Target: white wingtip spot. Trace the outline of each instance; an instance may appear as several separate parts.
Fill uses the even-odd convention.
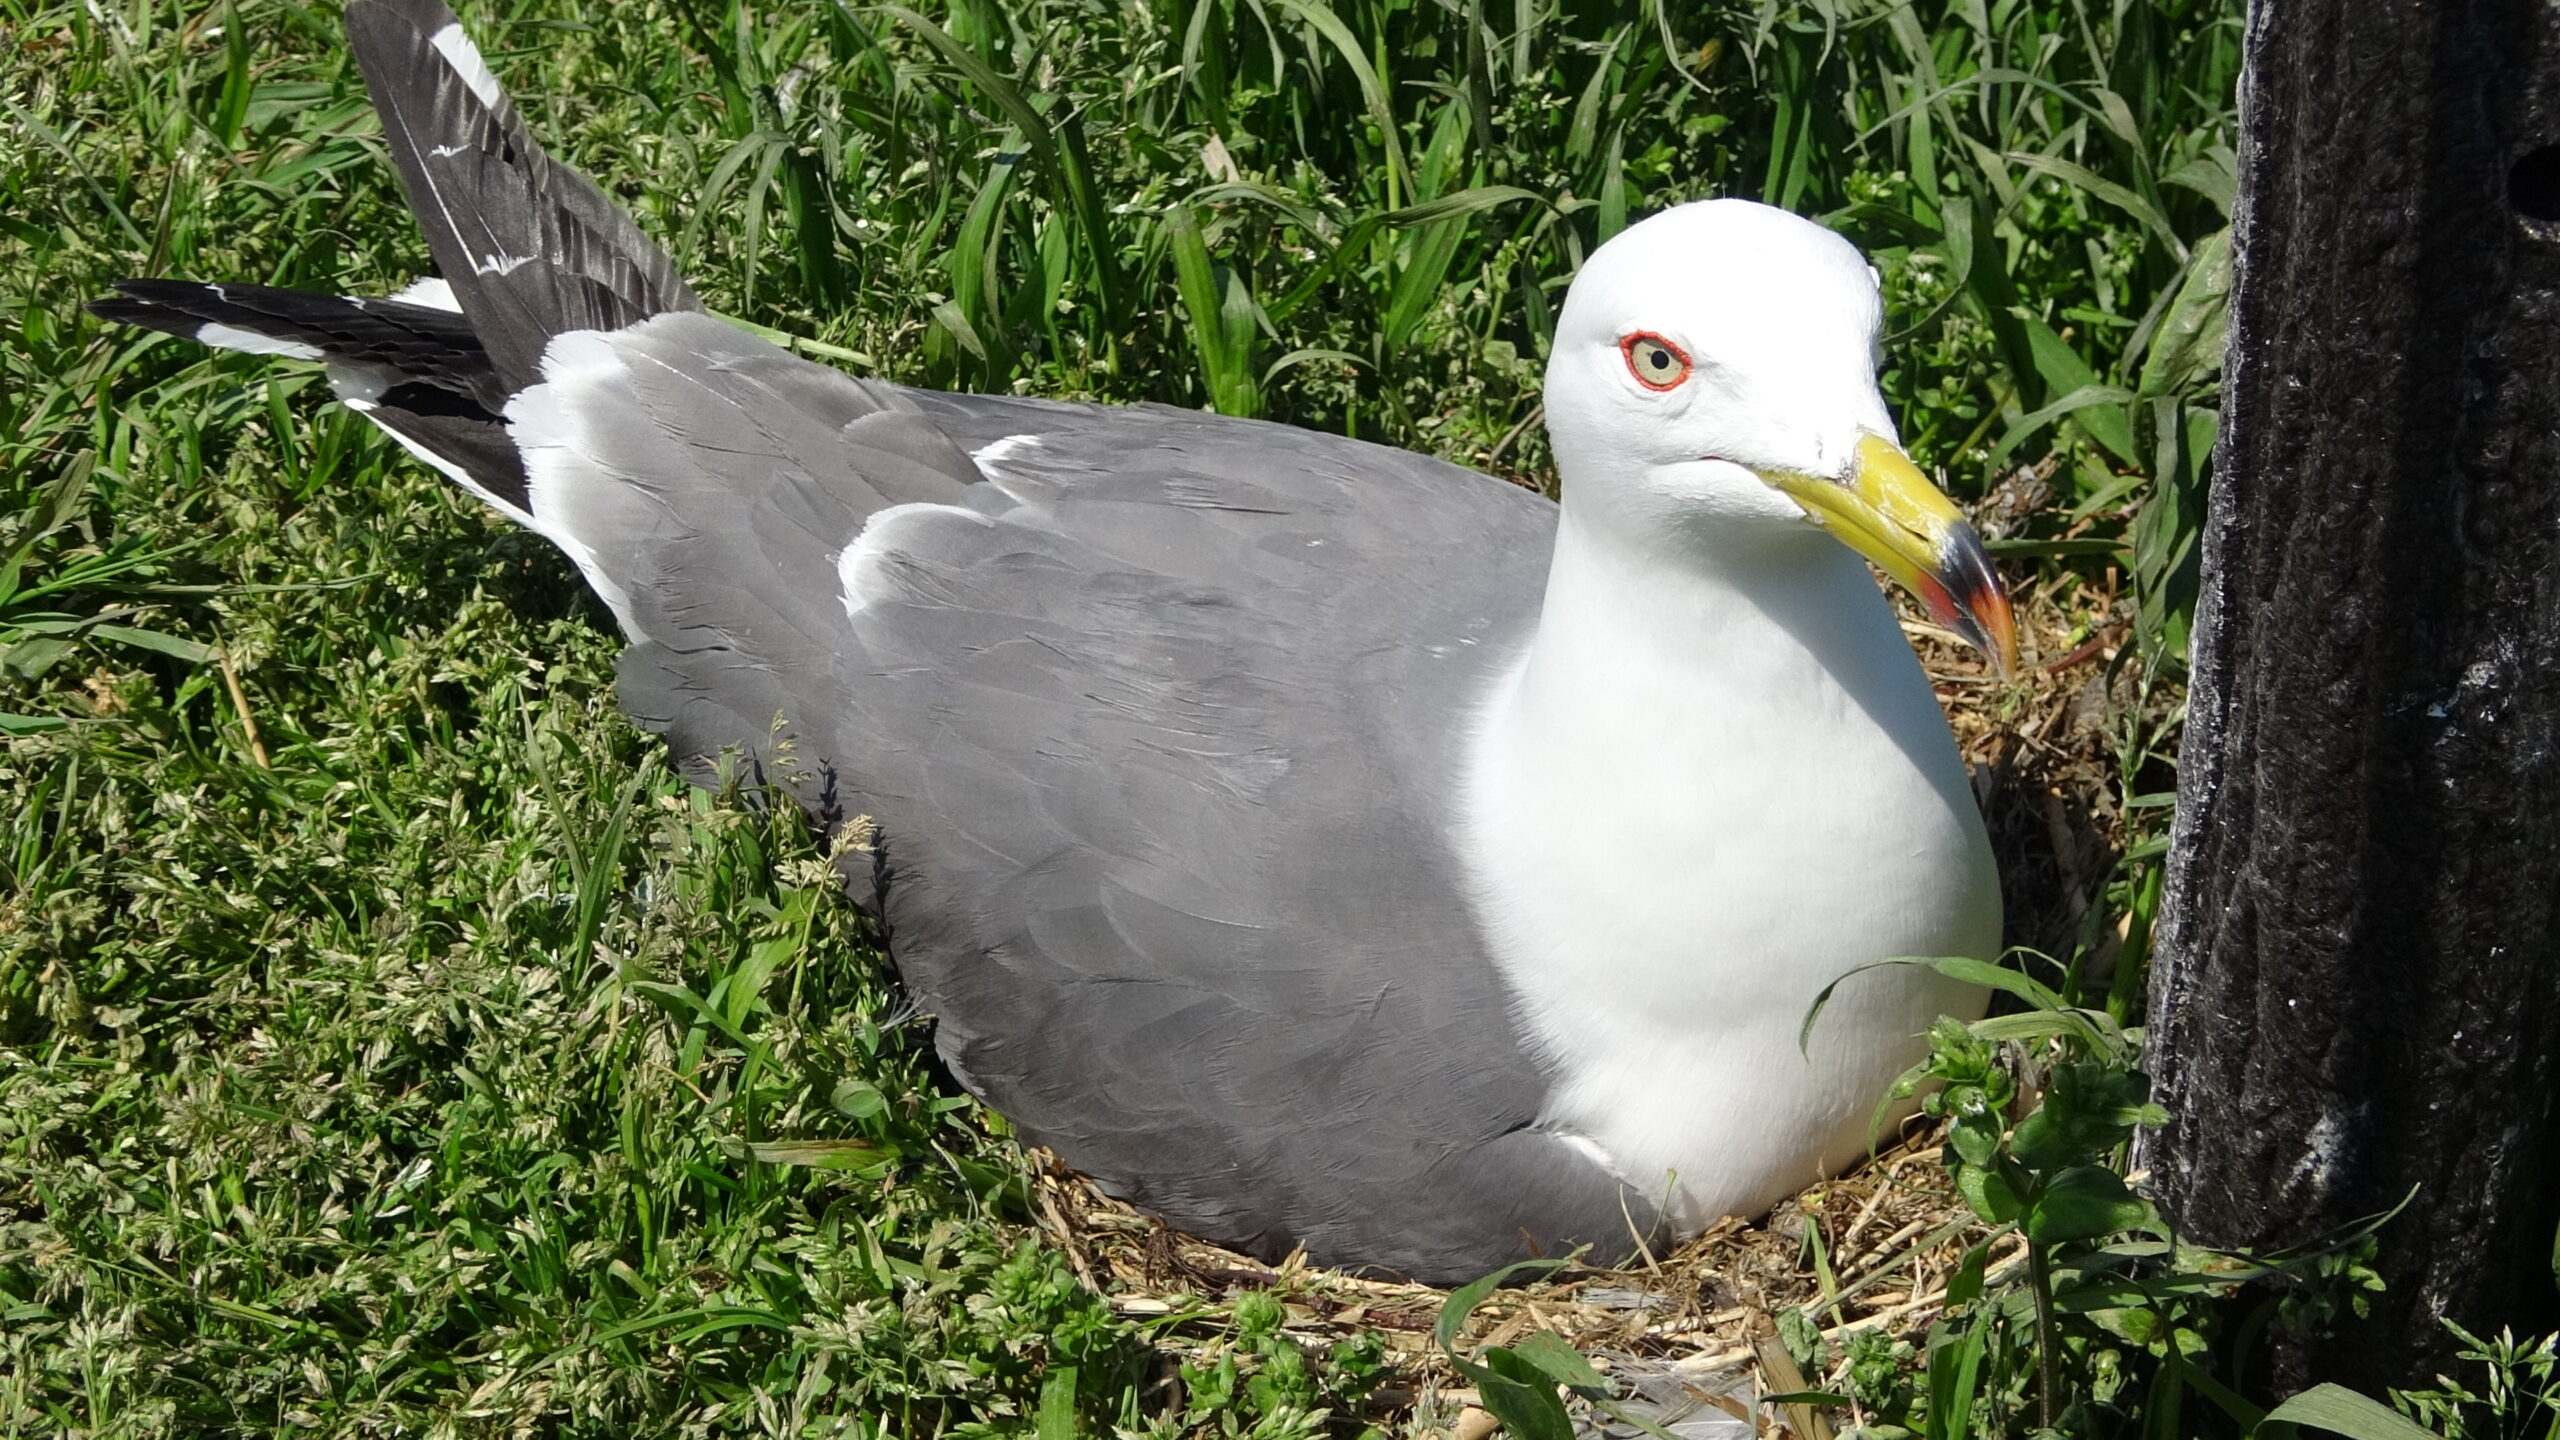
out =
[[[839,553],[837,565],[842,602],[849,619],[858,620],[863,608],[890,592],[890,582],[881,571],[881,562],[899,543],[899,531],[946,516],[955,516],[974,525],[985,526],[995,523],[990,517],[963,507],[922,501],[890,506],[872,514],[851,542]]]
[[[492,253],[472,262],[475,275],[494,275],[503,276],[532,261],[532,256],[507,256]]]
[[[279,356],[307,360],[321,359],[323,352],[318,348],[306,343],[278,338],[218,323],[207,323],[197,330],[195,337],[201,344],[248,353]]]
[[[1041,438],[1034,434],[1022,433],[999,438],[972,452],[970,457],[983,471],[999,465],[1018,452],[1038,448]]]
[[[390,300],[458,313],[461,308],[449,282],[442,278],[430,276],[418,279],[390,296]]]
[[[999,438],[972,452],[970,456],[984,478],[999,491],[1019,503],[1034,503],[1032,497],[1014,488],[1018,477],[1008,475],[1002,466],[1009,460],[1040,448],[1042,442],[1037,434],[1023,433]]]
[[[503,89],[485,63],[473,43],[458,24],[449,24],[438,31],[430,40],[431,46],[442,55],[471,91],[483,104],[494,108],[504,100]]]
[[[362,413],[371,408],[396,380],[395,372],[381,365],[350,362],[333,358],[324,362],[324,374],[337,397],[350,408]]]

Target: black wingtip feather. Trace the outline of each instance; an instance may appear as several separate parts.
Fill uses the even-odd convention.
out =
[[[667,256],[592,183],[548,158],[460,29],[438,43],[455,20],[438,0],[358,0],[345,11],[349,39],[377,110],[405,194],[434,256],[510,393],[540,382],[540,360],[552,336],[575,329],[617,330],[663,312],[701,308]]]
[[[163,279],[116,281],[117,295],[88,302],[91,315],[209,344],[225,338],[206,333],[210,325],[299,346],[372,380],[373,398],[365,399],[340,384],[340,393],[378,425],[468,477],[466,483],[520,516],[531,511],[524,463],[500,421],[506,394],[467,319],[450,311],[388,299],[361,300],[245,284],[211,284]]]
[[[215,291],[204,283],[161,279],[125,279],[112,282],[118,296],[91,300],[85,308],[99,319],[145,328],[192,339],[210,317],[203,313]]]
[[[97,319],[192,339],[205,323],[197,318],[147,300],[128,298],[100,298],[87,302],[85,310]]]
[[[491,368],[486,351],[465,317],[446,310],[390,299],[357,299],[242,283],[211,284],[163,279],[134,279],[115,282],[121,298],[93,301],[89,309],[101,318],[201,340],[204,326],[213,325],[309,347],[327,359],[380,368],[399,382],[416,382],[458,391],[492,415],[504,407],[506,393]]]

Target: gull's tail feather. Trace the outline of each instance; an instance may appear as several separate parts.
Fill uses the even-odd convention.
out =
[[[348,38],[378,113],[402,188],[443,279],[424,281],[387,300],[328,296],[251,285],[135,279],[89,307],[99,317],[179,335],[216,347],[324,361],[338,398],[382,427],[412,453],[514,519],[558,540],[565,532],[535,505],[526,460],[506,421],[509,401],[543,383],[542,360],[555,337],[579,331],[621,332],[653,316],[702,308],[667,256],[590,181],[545,156],[452,12],[439,0],[354,0],[344,12]]]
[[[89,310],[100,318],[168,333],[219,348],[323,362],[332,388],[343,403],[377,424],[412,453],[522,524],[533,524],[524,462],[500,419],[507,394],[482,343],[442,281],[424,280],[389,298],[333,296],[248,284],[149,279],[118,282],[119,296],[90,302]]]
[[[439,0],[357,0],[345,10],[346,31],[382,123],[400,181],[431,252],[506,394],[540,383],[543,352],[554,335],[581,330],[617,331],[656,314],[702,308],[667,256],[591,182],[545,155],[450,10]]]

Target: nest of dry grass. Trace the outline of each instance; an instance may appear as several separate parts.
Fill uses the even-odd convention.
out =
[[[2134,604],[2113,568],[2094,578],[2057,570],[2038,577],[2013,596],[2020,655],[2019,674],[1997,678],[1951,634],[1905,613],[1904,623],[1944,704],[1988,823],[2003,882],[2007,945],[2063,958],[2087,944],[2083,977],[2103,982],[2125,938],[2121,915],[2093,914],[2134,833],[2119,800],[2129,771],[2146,791],[2171,788],[2165,758],[2148,747],[2174,743],[2174,719],[2185,702],[2180,686],[2151,677],[2131,650]]]
[[[1562,1336],[1627,1389],[1639,1414],[1693,1426],[1699,1415],[1760,1427],[1731,1433],[1828,1436],[1817,1419],[1761,1410],[1759,1396],[1818,1387],[1826,1377],[1803,1375],[1776,1337],[1775,1315],[1790,1309],[1811,1313],[1836,1354],[1855,1332],[1881,1328],[1896,1336],[1925,1326],[1941,1309],[1947,1279],[1982,1231],[1946,1182],[1933,1134],[1914,1136],[1856,1172],[1808,1189],[1756,1224],[1727,1219],[1672,1252],[1623,1270],[1568,1268],[1548,1280],[1495,1292],[1469,1314],[1460,1350],[1510,1344],[1537,1328]],[[1038,1181],[1041,1224],[1086,1282],[1124,1316],[1190,1316],[1162,1334],[1168,1359],[1212,1364],[1231,1332],[1231,1303],[1247,1289],[1269,1293],[1284,1303],[1286,1332],[1311,1350],[1373,1332],[1387,1344],[1394,1378],[1372,1395],[1366,1420],[1402,1433],[1478,1440],[1494,1426],[1432,1338],[1447,1292],[1426,1286],[1365,1278],[1289,1260],[1273,1267],[1176,1233],[1054,1166]]]

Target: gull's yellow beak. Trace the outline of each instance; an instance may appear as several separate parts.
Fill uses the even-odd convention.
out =
[[[2015,669],[2015,641],[2011,607],[1977,532],[1897,445],[1872,433],[1859,441],[1856,471],[1844,481],[1784,472],[1760,472],[1767,482],[1796,501],[1812,519],[1919,597],[1937,622],[1964,637],[2004,675]]]

